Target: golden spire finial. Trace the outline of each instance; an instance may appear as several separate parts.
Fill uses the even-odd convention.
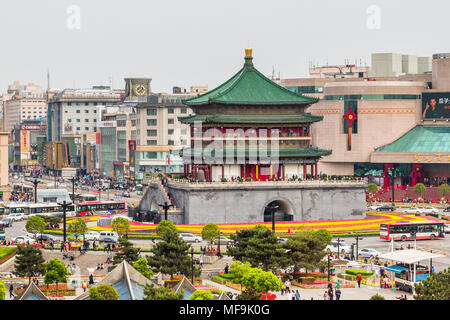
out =
[[[252,58],[252,48],[248,48],[250,47],[246,48],[245,49],[245,57],[248,58]]]

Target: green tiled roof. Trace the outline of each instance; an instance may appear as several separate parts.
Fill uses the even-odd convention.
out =
[[[375,152],[450,152],[450,126],[416,126],[401,137],[392,143],[376,149]]]
[[[178,120],[183,123],[194,123],[194,121],[208,122],[215,123],[262,123],[266,124],[275,123],[310,123],[320,121],[323,119],[323,116],[315,116],[308,113],[302,114],[242,114],[236,115],[224,114],[202,115],[196,115],[185,117],[179,117]]]
[[[279,147],[279,157],[319,157],[328,155],[333,152],[330,150],[325,150],[314,147],[303,149],[296,147],[287,147],[283,148]],[[234,156],[239,156],[245,152],[245,156],[248,157],[250,152],[250,155],[258,155],[258,149],[246,148],[243,150],[240,148],[234,148]],[[187,148],[180,151],[180,156],[184,153],[190,154],[188,153],[191,152],[191,157],[201,155],[201,151],[196,149]],[[209,151],[211,149],[203,148],[203,154],[210,157],[215,157],[215,150]],[[270,147],[267,147],[267,153],[261,149],[261,156],[271,157],[271,151]],[[227,150],[225,147],[221,152],[218,150],[217,154],[225,158],[227,154]]]
[[[293,92],[277,84],[266,77],[257,70],[253,65],[251,57],[246,57],[243,68],[230,79],[218,87],[202,95],[192,98],[184,100],[183,103],[190,106],[195,105],[203,105],[211,103],[236,104],[266,105],[309,104],[317,102],[319,99],[307,97],[301,95]]]

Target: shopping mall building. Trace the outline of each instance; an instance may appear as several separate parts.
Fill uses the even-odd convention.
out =
[[[319,172],[330,175],[352,175],[367,178],[369,182],[373,182],[385,187],[390,184],[389,170],[393,177],[395,185],[414,185],[420,181],[428,185],[437,185],[450,182],[450,54],[434,54],[432,62],[432,73],[413,76],[406,81],[404,76],[389,79],[367,78],[360,81],[333,81],[323,84],[323,98],[317,103],[312,105],[307,111],[314,115],[324,116],[323,120],[312,125],[313,144],[319,148],[332,150],[331,154],[323,157],[318,166]]]

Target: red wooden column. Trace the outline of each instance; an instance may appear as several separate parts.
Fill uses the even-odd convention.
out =
[[[317,180],[318,176],[318,164],[316,161],[315,166],[315,180]]]

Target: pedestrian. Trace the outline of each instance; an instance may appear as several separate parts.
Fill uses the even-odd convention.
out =
[[[87,281],[85,280],[83,280],[82,285],[83,290],[85,293],[87,288],[88,284],[87,286]]]
[[[290,294],[290,300],[295,300],[296,299],[295,294],[296,293],[292,290]]]
[[[328,291],[325,291],[323,295],[323,299],[325,300],[329,300]]]
[[[228,263],[227,263],[224,269],[225,274],[228,274],[229,268]]]
[[[359,272],[357,276],[358,288],[360,288],[360,284],[361,284],[362,277],[360,273]]]
[[[94,283],[93,275],[91,274],[90,273],[89,280],[89,285],[93,285]]]
[[[341,294],[341,290],[338,288],[336,288],[335,291],[336,300],[340,300]]]
[[[9,290],[10,298],[14,298],[14,288],[12,284],[10,284]]]
[[[333,289],[331,288],[328,289],[328,294],[330,298],[329,300],[333,300],[334,296],[333,293]]]
[[[281,295],[284,295],[286,291],[286,287],[284,283],[282,285],[281,291]]]
[[[291,284],[289,277],[285,282],[286,289],[287,290],[285,291],[290,293],[291,292],[290,288]]]
[[[203,264],[203,256],[200,256],[200,265],[202,268]]]
[[[295,300],[300,300],[300,294],[298,290],[296,290],[295,295]]]

